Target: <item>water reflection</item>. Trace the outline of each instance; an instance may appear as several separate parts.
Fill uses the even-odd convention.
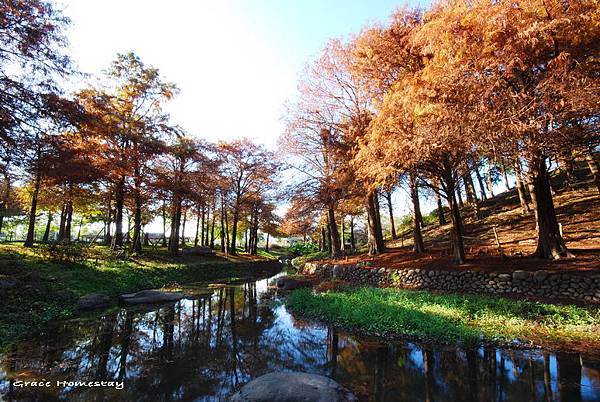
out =
[[[102,316],[100,320],[72,321],[56,324],[32,340],[17,346],[5,356],[0,356],[0,394],[7,400],[57,400],[92,401],[96,400],[207,401],[225,400],[239,386],[260,375],[273,370],[298,370],[331,376],[351,389],[365,401],[600,401],[600,362],[587,356],[491,348],[468,349],[439,345],[420,345],[408,342],[383,343],[349,336],[321,325],[297,320],[275,301],[276,296],[264,280],[238,286],[192,287],[196,298],[152,309],[124,309]],[[15,386],[17,380],[42,380],[52,381],[125,381],[124,389],[75,387],[19,388]]]

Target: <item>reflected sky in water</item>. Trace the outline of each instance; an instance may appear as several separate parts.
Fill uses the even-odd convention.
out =
[[[600,361],[584,355],[546,352],[542,350],[516,350],[485,347],[470,349],[446,345],[424,345],[408,342],[382,342],[348,335],[323,325],[295,319],[278,300],[276,292],[266,280],[235,286],[189,286],[185,291],[195,296],[170,305],[125,309],[105,313],[100,318],[56,323],[31,339],[18,345],[0,357],[0,394],[4,400],[62,400],[85,401],[115,400],[132,401],[225,401],[234,390],[256,377],[274,370],[302,371],[330,376],[349,388],[365,401],[600,401]],[[18,388],[16,381],[43,380],[52,381],[124,381],[124,389],[72,387]]]

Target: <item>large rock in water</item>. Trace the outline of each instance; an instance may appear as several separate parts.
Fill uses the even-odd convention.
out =
[[[289,277],[282,277],[277,280],[277,287],[283,290],[294,290],[299,288],[308,287],[312,285],[310,281],[307,280],[297,279]]]
[[[81,297],[77,302],[77,309],[82,311],[89,310],[99,309],[108,307],[111,302],[111,298],[103,294],[97,293],[92,294],[88,294]]]
[[[124,294],[119,297],[119,301],[123,304],[129,305],[151,303],[161,303],[177,301],[185,297],[185,294],[181,293],[173,292],[167,292],[156,290],[144,290],[139,292],[128,294]]]
[[[324,376],[299,372],[273,372],[257,378],[245,385],[236,393],[230,399],[231,402],[353,402],[358,400],[351,392],[333,380]]]

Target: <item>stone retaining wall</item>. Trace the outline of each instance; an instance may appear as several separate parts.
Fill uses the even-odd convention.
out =
[[[503,294],[515,294],[527,297],[540,297],[552,299],[567,299],[591,303],[600,303],[600,274],[588,276],[541,270],[532,273],[525,271],[515,271],[511,273],[490,273],[475,271],[436,271],[417,269],[407,269],[399,270],[371,267],[364,263],[356,265],[337,265],[313,263],[306,263],[302,269],[302,274],[313,275],[323,278],[331,278],[376,286],[480,293]]]

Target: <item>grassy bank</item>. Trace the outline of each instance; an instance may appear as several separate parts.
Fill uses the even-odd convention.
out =
[[[517,340],[531,344],[574,349],[583,349],[592,344],[596,346],[600,345],[600,309],[549,304],[487,296],[436,294],[424,291],[418,291],[363,287],[359,288],[346,288],[315,294],[309,289],[301,289],[290,294],[286,302],[289,308],[303,316],[322,320],[344,328],[357,330],[376,335],[387,335],[437,341],[475,343],[481,340],[501,342],[510,342]]]
[[[90,293],[101,293],[112,296],[143,289],[162,287],[170,284],[240,278],[265,275],[265,264],[258,265],[253,261],[243,256],[231,257],[222,256],[208,257],[195,257],[189,256],[172,258],[160,251],[151,256],[139,256],[126,261],[96,259],[75,263],[57,263],[48,261],[35,249],[27,249],[14,245],[0,245],[0,345],[5,345],[50,320],[67,318],[74,315],[76,302],[80,296]]]

